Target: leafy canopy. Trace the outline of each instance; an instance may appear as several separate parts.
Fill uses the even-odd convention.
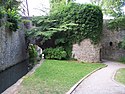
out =
[[[115,17],[119,17],[124,15],[123,7],[125,6],[125,0],[91,0],[92,4],[94,4],[100,6],[102,9],[104,14],[109,15]]]
[[[4,25],[9,29],[9,30],[14,31],[15,31],[19,28],[18,25],[20,21],[21,17],[18,12],[19,8],[18,8],[20,3],[21,2],[19,2],[15,0],[0,0],[0,19],[5,18],[6,18],[6,21],[4,22],[0,22],[2,23],[2,24],[0,24],[1,27],[3,24],[3,23],[5,23]]]

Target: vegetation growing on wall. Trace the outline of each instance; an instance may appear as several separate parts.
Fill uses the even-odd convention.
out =
[[[35,64],[37,61],[37,57],[38,55],[35,45],[31,44],[28,46],[29,56],[29,64],[30,62],[29,67],[31,67],[32,68]]]
[[[125,20],[125,16],[123,16],[110,20],[108,24],[107,24],[109,29],[112,30],[119,31],[120,30],[124,30],[125,28],[125,22],[124,24]]]
[[[31,32],[28,33],[30,36],[37,37],[39,36],[43,38],[43,42],[46,40],[53,38],[55,39],[55,45],[59,47],[63,47],[64,49],[67,53],[67,57],[69,57],[71,56],[72,46],[75,42],[76,43],[80,42],[84,39],[91,39],[92,43],[96,44],[99,43],[102,33],[103,16],[102,13],[101,9],[97,6],[88,4],[82,4],[72,3],[68,3],[70,4],[63,6],[65,5],[60,6],[57,11],[53,12],[50,16],[40,17],[39,17],[34,20],[33,18],[33,22],[36,26],[36,28],[32,29]]]
[[[18,25],[20,21],[21,17],[18,12],[19,8],[18,10],[18,7],[20,3],[21,2],[19,2],[15,0],[1,0],[0,3],[0,19],[5,18],[6,20],[5,19],[5,24],[1,24],[1,26],[4,25],[11,31],[15,31],[20,27]]]

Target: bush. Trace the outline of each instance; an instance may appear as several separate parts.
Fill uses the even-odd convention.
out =
[[[48,48],[43,51],[43,55],[44,54],[46,59],[58,59],[56,60],[66,59],[67,53],[66,55],[66,51],[63,51],[65,50],[61,47],[56,47],[58,48]]]

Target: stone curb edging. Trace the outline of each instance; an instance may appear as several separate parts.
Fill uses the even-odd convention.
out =
[[[2,94],[17,94],[18,90],[20,86],[20,85],[24,79],[26,77],[32,74],[36,71],[37,67],[38,69],[44,61],[44,59],[42,59],[42,60],[37,63],[39,64],[36,64],[32,70],[31,70],[25,75],[21,78],[14,84],[4,91]]]
[[[71,88],[66,94],[72,94],[75,89],[87,78],[95,72],[99,70],[108,66],[108,65],[103,66],[105,67],[98,68],[91,72],[87,75],[85,76],[80,80],[72,87]]]
[[[115,80],[115,76],[119,69],[121,69],[120,67],[118,70],[114,72],[112,78],[111,78],[113,82],[120,86],[125,87],[125,85]]]
[[[39,68],[41,65],[45,60],[46,59],[43,59],[39,61],[38,64],[35,65],[32,70],[31,70],[24,76],[31,75],[35,72],[37,68]]]

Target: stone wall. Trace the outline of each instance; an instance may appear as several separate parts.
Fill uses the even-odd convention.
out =
[[[4,27],[0,27],[0,71],[3,70],[4,70],[9,67],[14,65],[26,59],[27,58],[26,47],[25,37],[24,33],[23,28],[15,32],[13,32],[5,30],[5,28]]]
[[[89,39],[87,39],[83,40],[80,44],[74,44],[72,50],[72,54],[74,58],[80,61],[87,62],[100,62],[100,46],[98,45],[93,45]]]
[[[125,57],[125,50],[120,48],[118,47],[120,46],[118,46],[121,41],[125,38],[125,31],[124,30],[118,31],[112,31],[107,28],[106,24],[108,20],[104,20],[103,31],[102,43],[101,41],[102,45],[101,53],[102,51],[101,55],[103,59],[114,60],[120,60],[121,57]]]

